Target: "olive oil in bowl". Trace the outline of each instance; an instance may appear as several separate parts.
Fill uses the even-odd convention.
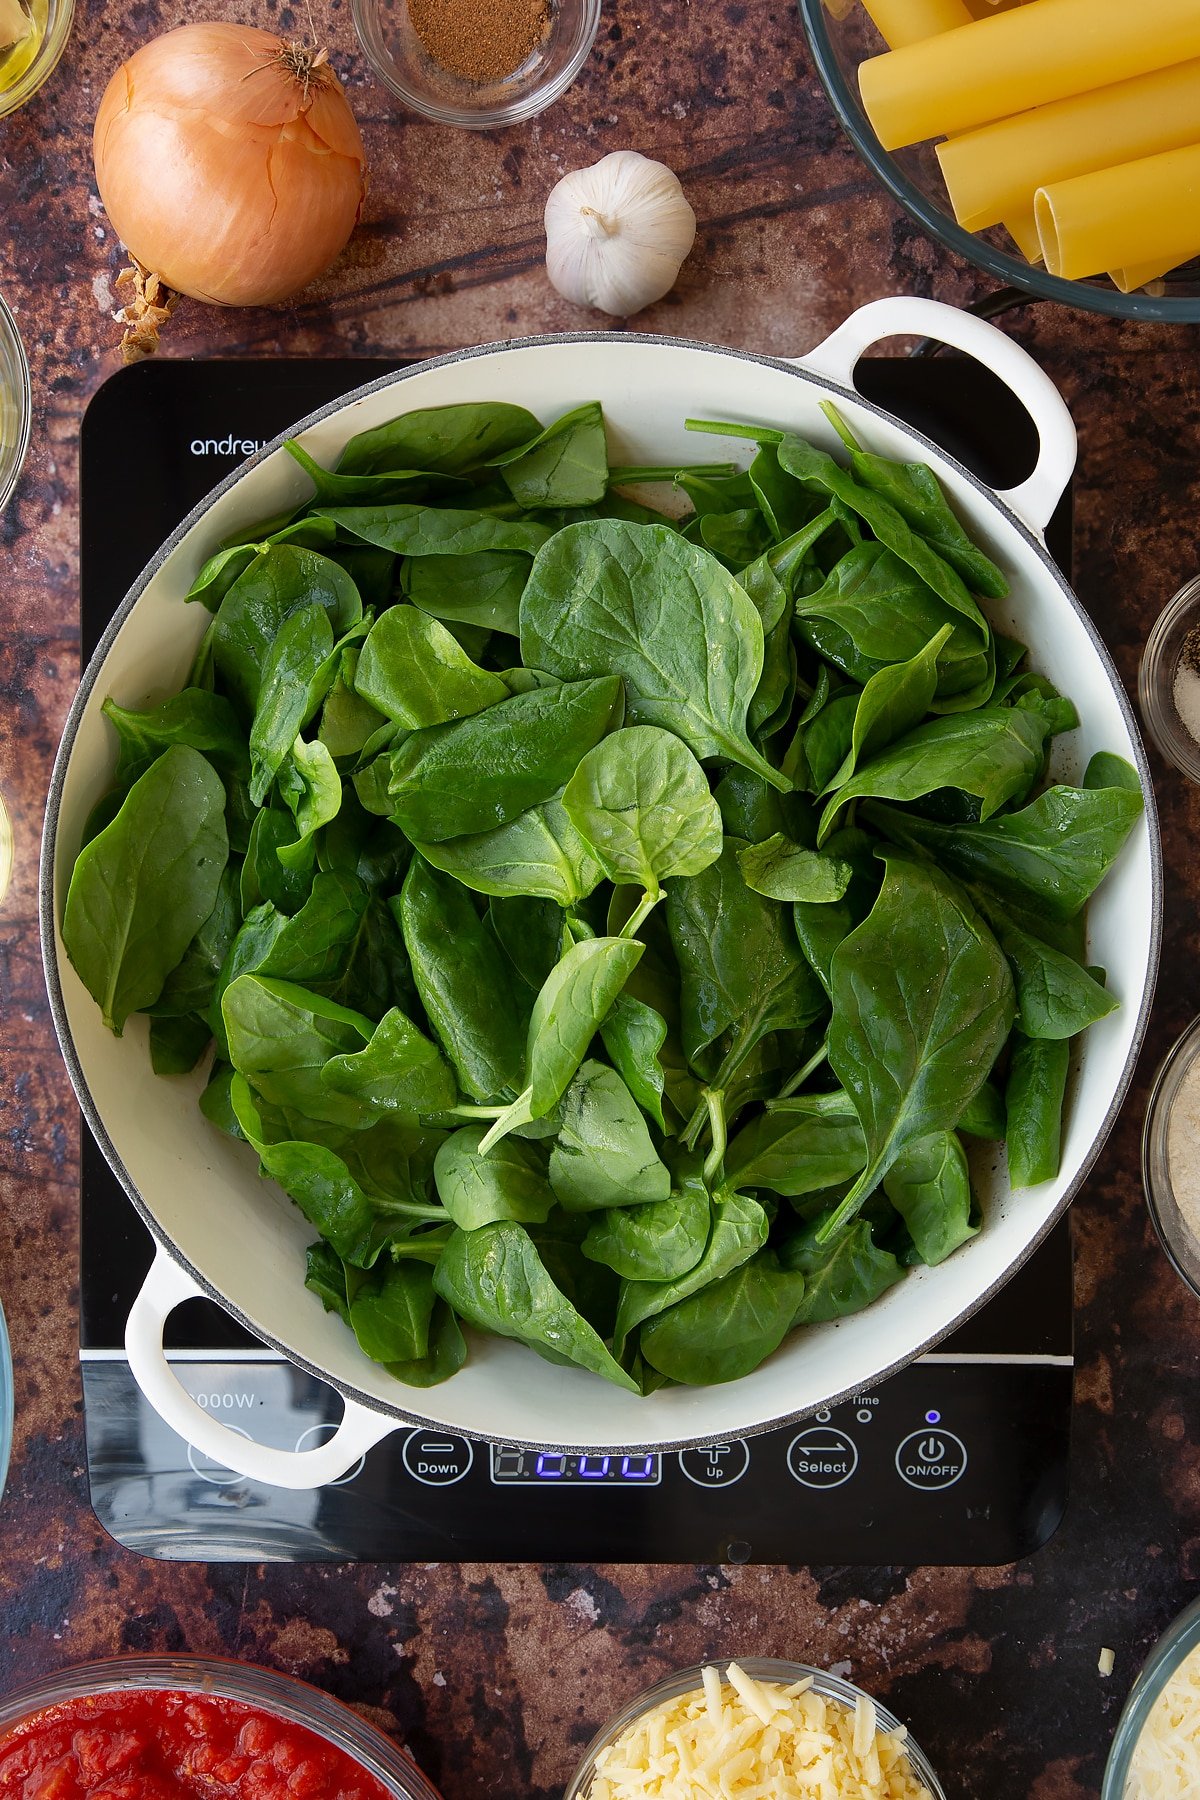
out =
[[[20,107],[40,89],[58,63],[70,34],[75,0],[0,0],[0,118]]]

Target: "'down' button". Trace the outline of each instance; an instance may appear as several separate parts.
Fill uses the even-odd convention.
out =
[[[967,1448],[957,1436],[942,1429],[932,1430],[928,1428],[911,1434],[902,1441],[896,1452],[895,1462],[898,1473],[909,1486],[919,1490],[934,1491],[949,1487],[960,1479],[967,1465]]]
[[[854,1474],[858,1460],[857,1447],[847,1433],[828,1425],[818,1425],[801,1432],[790,1444],[787,1455],[788,1468],[794,1479],[809,1488],[826,1489],[840,1486]]]
[[[462,1479],[469,1471],[473,1462],[473,1447],[468,1439],[439,1432],[425,1430],[411,1432],[404,1441],[402,1457],[406,1471],[418,1481],[427,1485],[450,1485]]]

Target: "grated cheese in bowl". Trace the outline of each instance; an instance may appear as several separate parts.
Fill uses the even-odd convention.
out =
[[[789,1664],[758,1660],[745,1664],[710,1665],[657,1685],[615,1720],[590,1749],[564,1800],[944,1800],[941,1788],[905,1728],[858,1689],[825,1673]]]
[[[1200,1790],[1200,1646],[1186,1655],[1162,1685],[1134,1742],[1124,1794],[1127,1800],[1187,1800]]]

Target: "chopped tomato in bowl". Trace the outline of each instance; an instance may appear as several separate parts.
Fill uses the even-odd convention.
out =
[[[439,1800],[407,1753],[337,1700],[292,1678],[244,1664],[213,1659],[132,1657],[81,1666],[0,1701],[0,1800],[348,1800]]]

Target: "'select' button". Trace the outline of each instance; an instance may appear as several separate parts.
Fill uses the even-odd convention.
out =
[[[794,1479],[808,1488],[825,1489],[839,1487],[854,1474],[858,1461],[858,1451],[853,1439],[846,1433],[829,1425],[818,1425],[804,1430],[792,1440],[787,1453],[788,1470]]]
[[[466,1476],[473,1464],[473,1447],[468,1439],[432,1430],[418,1430],[410,1433],[404,1441],[402,1456],[404,1467],[413,1478],[425,1485],[437,1486],[454,1484]]]
[[[928,1427],[912,1433],[902,1441],[896,1451],[895,1465],[903,1481],[912,1488],[923,1491],[935,1491],[947,1488],[960,1479],[967,1465],[967,1450],[961,1439],[939,1427],[933,1430]]]

